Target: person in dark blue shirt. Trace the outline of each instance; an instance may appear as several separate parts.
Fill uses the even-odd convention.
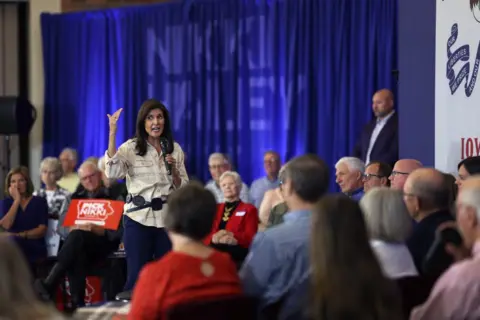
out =
[[[45,239],[48,223],[48,204],[44,198],[33,196],[33,185],[26,167],[18,167],[12,169],[7,175],[5,183],[5,187],[7,198],[1,201],[0,212],[0,227],[6,231],[8,235],[21,249],[34,272],[34,265],[47,257],[47,249]]]

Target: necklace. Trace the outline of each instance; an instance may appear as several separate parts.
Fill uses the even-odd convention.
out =
[[[234,206],[229,208],[225,207],[223,216],[222,220],[226,222],[227,221],[229,220],[231,211],[236,207]]]

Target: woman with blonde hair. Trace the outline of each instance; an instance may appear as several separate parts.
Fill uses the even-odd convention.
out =
[[[372,189],[364,195],[360,202],[366,223],[371,245],[375,253],[386,276],[392,279],[396,279],[405,277],[418,276],[418,272],[416,268],[412,257],[405,243],[411,232],[413,223],[403,199],[403,192],[385,187],[378,187]]]
[[[314,208],[312,214],[311,246],[310,250],[312,277],[312,299],[311,304],[312,318],[316,320],[324,319],[387,320],[398,320],[403,319],[400,297],[395,284],[385,277],[369,243],[363,215],[357,202],[344,195],[331,195],[322,198]]]
[[[61,162],[57,158],[51,157],[45,157],[42,161],[40,165],[41,179],[43,186],[32,194],[41,197],[47,200],[49,218],[52,219],[58,220],[62,209],[67,203],[68,198],[70,195],[69,191],[59,186],[57,182],[61,179],[63,172]]]
[[[31,275],[21,252],[14,243],[0,233],[0,319],[16,320],[33,319],[43,320],[44,319],[62,319],[58,313],[52,308],[38,301],[32,288],[32,282]]]

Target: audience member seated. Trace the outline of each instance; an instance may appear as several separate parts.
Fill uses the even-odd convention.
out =
[[[310,301],[311,319],[348,319],[363,320],[372,319],[397,320],[404,319],[402,309],[400,296],[395,284],[383,275],[382,270],[369,243],[365,224],[362,213],[357,202],[342,195],[325,196],[313,209],[312,218],[310,250],[311,254],[311,285],[312,298],[305,301]]]
[[[473,175],[480,174],[480,156],[476,156],[474,157],[470,157],[463,160],[459,162],[457,169],[458,169],[458,176],[456,182],[458,186],[458,188],[461,188],[462,184],[463,181],[469,177]]]
[[[110,196],[113,199],[124,201],[126,200],[128,192],[126,186],[126,184],[115,179],[111,179],[106,176],[105,171],[105,158],[104,156],[95,161],[98,158],[91,157],[86,160],[96,164],[101,173],[101,175],[103,186],[107,188]],[[80,183],[76,191],[79,193],[84,192],[84,186]]]
[[[422,163],[417,160],[411,159],[401,159],[396,162],[389,178],[391,184],[391,188],[402,191],[406,180],[409,174],[415,170],[423,167]]]
[[[62,167],[60,161],[56,158],[52,157],[48,157],[43,159],[40,165],[41,179],[43,186],[32,194],[46,199],[48,206],[48,214],[50,219],[58,220],[62,209],[66,204],[70,195],[69,191],[61,187],[57,183],[62,175]]]
[[[166,312],[172,307],[190,302],[210,300],[217,298],[223,298],[241,295],[240,284],[235,266],[228,255],[205,245],[201,242],[210,232],[216,213],[216,201],[213,195],[199,184],[193,182],[171,193],[168,202],[168,207],[165,219],[165,225],[172,243],[172,250],[159,260],[147,264],[142,270],[134,290],[129,319],[135,320],[150,319],[165,319]]]
[[[363,161],[357,158],[353,157],[344,157],[339,160],[335,165],[336,173],[336,182],[339,186],[342,192],[346,195],[356,200],[360,200],[364,193],[363,186],[363,180],[365,168],[365,165]]]
[[[230,171],[232,166],[227,158],[224,154],[220,153],[214,153],[209,156],[208,165],[209,163],[209,169],[212,179],[204,186],[213,193],[216,199],[217,203],[224,203],[224,198],[223,193],[219,184],[219,179],[222,174],[227,171]],[[240,192],[240,197],[241,201],[245,203],[249,203],[249,193],[248,186],[242,182],[242,186]]]
[[[360,201],[360,205],[363,211],[371,245],[375,254],[379,261],[385,276],[394,279],[405,277],[417,276],[418,272],[416,268],[411,255],[405,243],[412,230],[412,221],[405,204],[403,200],[403,195],[400,191],[384,187],[372,188]]]
[[[425,274],[423,266],[431,246],[434,242],[437,228],[444,223],[453,220],[453,216],[450,211],[449,204],[449,190],[446,185],[444,174],[437,170],[429,168],[420,168],[409,174],[404,186],[404,200],[410,214],[417,222],[413,229],[412,234],[407,241],[407,245],[412,256],[416,267],[421,275],[427,276],[433,280],[437,279],[440,274]],[[444,251],[440,253],[446,259],[450,259],[449,255]],[[437,270],[441,273],[445,270]]]
[[[45,280],[36,282],[35,287],[40,296],[45,300],[49,300],[53,294],[57,286],[66,274],[68,275],[73,306],[79,308],[84,305],[85,285],[86,287],[85,278],[90,267],[101,261],[114,251],[118,249],[123,232],[122,224],[117,231],[107,230],[100,226],[92,224],[87,224],[83,225],[78,225],[70,228],[61,226],[58,231],[65,240],[57,256],[57,261]],[[81,183],[84,188],[84,192],[80,193],[74,193],[71,199],[106,199],[117,200],[112,198],[107,188],[103,187],[101,181],[101,174],[96,165],[92,162],[86,161],[80,167],[78,171]],[[68,204],[63,209],[60,218],[59,225],[62,225],[68,210]],[[110,279],[105,281],[121,281],[121,279]]]
[[[240,200],[239,194],[241,189],[242,183],[240,176],[235,172],[227,171],[222,174],[219,180],[225,202],[217,205],[217,212],[210,235],[204,240],[205,244],[209,244],[219,250],[229,253],[234,261],[238,264],[242,263],[248,253],[249,247],[258,229],[258,213],[256,208],[251,204],[245,203]]]
[[[55,309],[40,302],[35,295],[31,285],[32,281],[31,274],[20,251],[14,242],[10,241],[0,233],[0,305],[0,319],[21,320],[27,319],[36,320],[56,320],[62,319]]]
[[[455,207],[455,203],[458,192],[458,186],[456,181],[457,179],[454,175],[445,173],[444,175],[446,184],[449,191],[449,208],[451,208],[450,212],[451,211],[454,215]]]
[[[80,181],[75,169],[78,160],[77,157],[77,153],[74,149],[70,148],[65,148],[61,153],[59,157],[62,167],[63,176],[58,182],[59,186],[67,190],[71,193],[75,192],[78,186]]]
[[[429,298],[425,304],[415,309],[412,313],[411,320],[447,320],[480,319],[480,215],[480,177],[472,177],[462,181],[461,188],[458,195],[457,204],[457,221],[458,227],[463,237],[465,246],[471,251],[472,257],[466,257],[460,251],[456,258],[458,262],[454,264],[440,277],[435,285]]]
[[[36,264],[47,258],[47,251],[45,237],[48,225],[48,205],[44,198],[33,196],[33,185],[26,167],[18,167],[13,169],[8,173],[6,178],[5,187],[7,198],[2,200],[0,212],[0,226],[7,231],[9,235],[21,249],[34,273]]]
[[[363,180],[364,192],[368,192],[371,189],[377,187],[390,187],[390,182],[389,178],[391,174],[392,170],[391,166],[385,163],[381,162],[371,162],[366,166],[364,175],[363,176]]]
[[[281,163],[280,157],[278,153],[274,151],[268,151],[264,153],[263,162],[266,176],[260,178],[253,181],[250,188],[250,194],[249,198],[251,202],[255,207],[260,208],[263,199],[266,192],[273,189],[277,188],[279,185],[279,181],[278,177]]]
[[[285,164],[280,170],[278,178],[279,176],[280,185],[276,188],[272,190],[269,190],[266,192],[259,209],[259,218],[260,222],[259,229],[262,231],[266,229],[279,224],[283,222],[283,215],[288,212],[288,208],[283,198],[281,191],[281,184],[283,177],[283,173],[285,168]]]
[[[291,159],[285,169],[285,176],[282,185],[282,194],[290,210],[284,217],[284,222],[276,227],[257,234],[250,249],[250,251],[240,272],[240,276],[246,295],[259,298],[261,310],[278,304],[279,319],[285,319],[289,318],[296,319],[303,313],[304,302],[298,293],[303,291],[309,271],[309,241],[311,225],[311,210],[314,204],[327,192],[329,183],[329,169],[326,163],[315,155],[306,155]]]

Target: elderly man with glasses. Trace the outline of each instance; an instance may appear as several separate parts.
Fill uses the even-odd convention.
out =
[[[420,161],[413,159],[401,159],[396,162],[389,178],[391,184],[391,188],[398,190],[403,190],[405,183],[409,174],[415,170],[424,167]]]

